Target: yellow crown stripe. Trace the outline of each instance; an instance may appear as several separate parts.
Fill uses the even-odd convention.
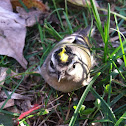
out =
[[[62,47],[62,51],[58,54],[60,56],[60,60],[63,62],[67,62],[68,61],[68,57],[70,57],[64,52],[66,52],[65,47]]]
[[[87,36],[86,38],[85,36],[84,39],[87,43],[89,43],[88,40]]]

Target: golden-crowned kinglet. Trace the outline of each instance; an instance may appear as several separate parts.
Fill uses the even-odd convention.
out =
[[[49,54],[46,59],[44,63],[41,68],[41,73],[45,81],[51,86],[55,89],[64,92],[69,92],[77,89],[88,84],[90,81],[90,70],[92,66],[92,56],[90,52],[90,46],[88,37],[90,29],[90,27],[88,27],[84,29],[74,33],[69,36],[66,37],[58,43],[55,46]]]

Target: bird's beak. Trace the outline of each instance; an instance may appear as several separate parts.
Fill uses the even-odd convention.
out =
[[[58,74],[58,81],[59,83],[62,77],[61,74]]]
[[[63,71],[59,72],[58,73],[58,81],[59,83],[61,79],[64,78],[65,72]]]

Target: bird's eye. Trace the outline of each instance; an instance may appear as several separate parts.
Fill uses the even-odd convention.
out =
[[[76,66],[76,65],[74,62],[73,67],[74,70]]]
[[[52,61],[50,61],[50,65],[52,69],[54,69],[54,65]]]
[[[75,62],[70,68],[69,66],[68,72],[70,72],[75,69],[76,65]]]

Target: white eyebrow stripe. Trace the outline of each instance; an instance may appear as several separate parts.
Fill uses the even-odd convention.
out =
[[[83,39],[79,37],[77,37],[77,39],[84,42],[84,39]]]
[[[69,41],[71,43],[75,40],[76,36],[72,35],[67,37],[66,37],[62,40],[61,41],[61,42],[65,42]]]
[[[53,54],[51,57],[51,61],[53,62],[54,65],[55,59]]]

